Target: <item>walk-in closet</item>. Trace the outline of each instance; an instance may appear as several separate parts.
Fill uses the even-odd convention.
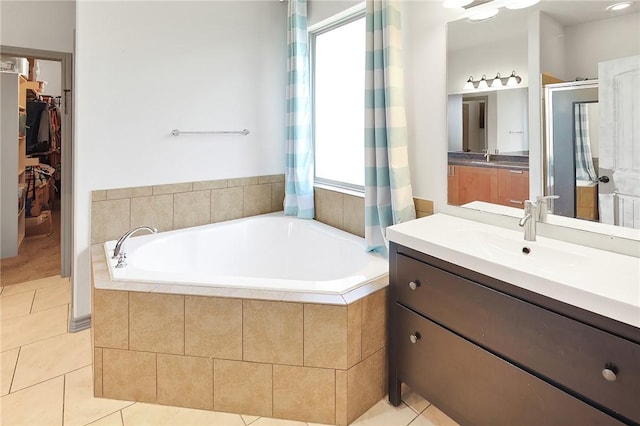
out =
[[[2,235],[0,278],[3,286],[59,274],[61,269],[60,224],[60,194],[62,170],[62,113],[63,103],[61,63],[29,57],[19,57],[1,56],[0,63],[3,90],[1,95],[2,117],[1,151],[2,175],[1,231]]]

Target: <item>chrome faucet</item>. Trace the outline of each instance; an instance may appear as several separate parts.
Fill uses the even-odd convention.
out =
[[[483,148],[484,153],[484,157],[485,157],[487,162],[490,162],[491,157],[491,153],[490,153],[489,149],[484,150]]]
[[[139,231],[145,230],[153,234],[157,233],[158,231],[155,227],[143,226],[138,227],[134,228],[124,234],[117,240],[112,258],[113,259],[118,259],[118,264],[117,262],[116,268],[121,268],[126,266],[126,254],[123,250],[124,243],[131,236]]]
[[[524,239],[527,241],[536,241],[536,233],[537,211],[537,204],[529,200],[524,201],[524,209],[525,215],[521,218],[519,222],[519,226],[524,227]]]
[[[536,203],[538,207],[538,211],[537,220],[542,223],[546,223],[547,216],[548,212],[548,200],[554,199],[558,199],[560,197],[557,195],[548,195],[546,196],[537,196]]]

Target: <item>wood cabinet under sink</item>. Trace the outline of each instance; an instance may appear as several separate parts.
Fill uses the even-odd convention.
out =
[[[462,205],[474,201],[482,201],[519,208],[524,208],[524,201],[529,198],[529,172],[520,168],[503,168],[449,165],[448,176],[448,203],[452,205]]]
[[[591,424],[640,424],[640,329],[532,292],[461,267],[391,242],[390,246],[389,335],[389,401],[396,406],[400,401],[400,383],[404,382],[462,425],[516,424],[520,425]]]

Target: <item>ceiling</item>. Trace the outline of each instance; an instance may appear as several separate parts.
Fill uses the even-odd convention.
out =
[[[532,7],[518,10],[500,9],[500,13],[491,19],[484,21],[474,22],[464,18],[449,23],[447,39],[448,50],[452,51],[493,42],[507,38],[521,37],[526,38],[528,30],[527,20],[530,12],[539,10],[549,15],[565,27],[598,20],[611,18],[625,14],[639,13],[640,9],[640,0],[632,0],[632,6],[626,9],[614,12],[605,10],[608,6],[623,1],[619,0],[604,1],[600,0],[555,0],[553,1],[543,1]],[[477,7],[489,8],[488,3]]]

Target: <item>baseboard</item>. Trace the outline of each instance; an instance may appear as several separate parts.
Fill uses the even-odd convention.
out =
[[[69,332],[73,333],[81,331],[87,329],[91,327],[91,316],[92,315],[88,314],[77,318],[71,318],[69,326]]]

